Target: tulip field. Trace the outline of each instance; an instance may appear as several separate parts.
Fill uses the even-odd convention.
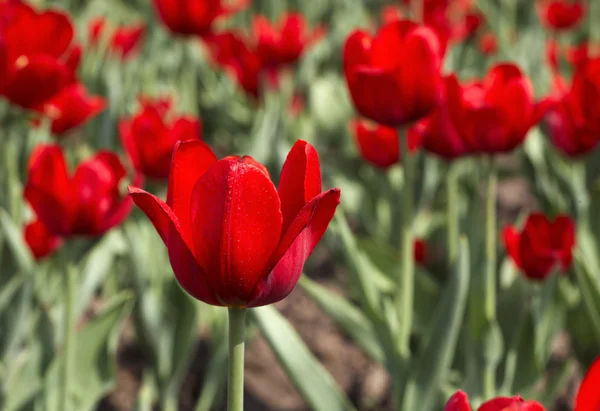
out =
[[[600,7],[597,0],[0,0],[0,411],[600,411]]]

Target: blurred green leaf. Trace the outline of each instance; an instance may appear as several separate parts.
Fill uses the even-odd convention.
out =
[[[22,232],[4,209],[0,209],[0,227],[2,230],[10,248],[14,256],[20,271],[25,274],[31,274],[35,265],[34,262],[33,257],[24,239]]]
[[[343,297],[325,288],[303,275],[300,280],[299,284],[302,288],[317,305],[348,335],[361,347],[363,351],[376,361],[380,363],[384,362],[384,355],[376,336],[373,326],[365,315],[358,309]]]
[[[288,321],[271,305],[250,310],[253,318],[284,369],[300,393],[314,411],[343,411],[355,409],[350,401],[337,385],[331,376],[311,353]]]

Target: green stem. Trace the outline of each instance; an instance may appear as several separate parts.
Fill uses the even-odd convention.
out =
[[[243,411],[244,375],[244,355],[245,333],[245,324],[246,308],[228,308],[229,320],[229,352],[228,375],[228,391],[227,396],[228,400],[227,407],[227,411]]]
[[[64,334],[63,341],[63,359],[59,399],[59,410],[67,410],[69,393],[71,386],[71,379],[73,363],[73,358],[76,352],[75,339],[75,322],[73,306],[75,298],[75,292],[76,272],[73,266],[69,266],[64,276],[65,301],[63,330]]]
[[[399,130],[400,150],[404,172],[402,198],[401,205],[402,211],[401,234],[402,236],[400,274],[397,300],[400,324],[399,334],[400,354],[402,359],[406,361],[410,356],[410,337],[412,325],[414,290],[414,242],[412,225],[413,219],[415,155],[409,151],[408,146],[407,135],[403,130]]]
[[[459,229],[458,197],[458,180],[457,169],[454,165],[450,164],[447,173],[447,228],[448,254],[450,266],[452,268],[458,253]]]
[[[496,271],[497,261],[496,238],[497,236],[496,197],[497,176],[493,158],[490,163],[486,201],[486,260],[485,283],[485,304],[484,311],[486,322],[490,327],[496,323]],[[486,364],[484,371],[483,381],[484,387],[484,398],[493,398],[495,391],[495,366]]]

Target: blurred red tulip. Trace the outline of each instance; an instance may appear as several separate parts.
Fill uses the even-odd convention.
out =
[[[256,43],[256,49],[263,66],[268,69],[275,70],[281,67],[295,63],[300,57],[308,45],[309,45],[320,39],[324,34],[323,28],[316,28],[313,32],[309,32],[306,22],[303,15],[298,13],[285,13],[276,26],[272,25],[265,16],[255,16],[253,20],[253,26],[254,36]]]
[[[353,132],[358,149],[362,157],[368,162],[377,167],[386,168],[395,164],[400,160],[398,133],[396,129],[362,120],[356,120],[351,123],[351,128]],[[413,132],[408,132],[408,146],[410,151],[416,151],[421,145],[420,135]]]
[[[427,247],[425,241],[421,240],[422,239],[417,239],[414,243],[414,256],[415,262],[419,265],[423,265],[426,263],[427,255]]]
[[[442,79],[444,84],[442,98],[439,104],[430,116],[421,121],[414,127],[422,136],[422,144],[424,149],[429,152],[437,155],[447,160],[451,160],[471,154],[473,151],[463,136],[463,131],[464,113],[460,108],[465,104],[463,100],[463,90],[457,79],[456,75],[452,74]]]
[[[479,40],[479,49],[483,54],[488,55],[493,55],[497,53],[498,48],[497,44],[497,40],[494,34],[489,32],[482,35]]]
[[[129,26],[121,26],[116,29],[112,37],[110,46],[112,51],[119,55],[121,58],[126,59],[134,55],[138,52],[145,35],[146,25],[142,23]]]
[[[215,63],[226,69],[244,91],[254,98],[258,98],[260,94],[261,76],[263,68],[261,61],[255,49],[250,48],[240,36],[232,32],[228,32],[211,36],[206,38],[207,44]]]
[[[424,26],[420,26],[410,21],[399,21],[385,24],[374,38],[362,31],[354,31],[346,41],[343,54],[345,75],[352,99],[358,111],[366,117],[391,127],[396,127],[416,121],[430,113],[438,102],[441,88],[441,77],[440,73],[441,59],[440,43],[434,31]]]
[[[294,288],[300,276],[305,262],[325,232],[340,199],[340,189],[331,189],[321,194],[320,163],[316,152],[310,144],[300,140],[294,145],[283,166],[278,191],[274,186],[265,167],[249,157],[229,156],[218,161],[208,146],[200,141],[190,141],[177,144],[173,158],[166,203],[145,191],[130,186],[130,192],[136,203],[153,223],[167,247],[173,271],[182,287],[194,297],[209,304],[226,306],[255,307],[277,302],[287,296]]]
[[[93,46],[97,46],[101,40],[102,36],[103,36],[104,30],[107,24],[106,18],[102,17],[98,17],[89,21],[88,26],[88,38],[89,44]]]
[[[131,199],[121,195],[120,187],[127,173],[116,154],[106,151],[100,151],[93,157],[79,164],[72,176],[69,175],[66,162],[61,148],[56,145],[39,145],[34,149],[29,160],[28,177],[25,188],[25,197],[39,218],[53,235],[66,237],[74,235],[84,235],[97,236],[102,234],[125,219],[132,207]],[[134,179],[138,183],[142,181],[138,177]]]
[[[525,401],[519,395],[514,397],[498,397],[483,403],[478,409],[478,411],[545,411],[544,407],[539,403],[534,401]],[[449,399],[443,411],[471,411],[471,407],[469,403],[467,394],[459,390]]]
[[[555,30],[567,30],[572,28],[578,24],[584,17],[586,10],[584,3],[580,0],[538,0],[536,7],[540,20],[545,26]]]
[[[568,215],[560,215],[551,223],[546,216],[540,213],[534,213],[529,215],[521,233],[511,226],[506,227],[503,232],[503,238],[507,252],[513,261],[530,280],[544,280],[555,267],[565,270],[571,265],[572,257],[572,249],[575,244],[575,230],[573,220]]]
[[[199,119],[189,116],[180,116],[167,119],[167,113],[172,103],[166,99],[155,100],[141,99],[141,110],[131,118],[120,120],[119,125],[120,135],[123,147],[137,170],[148,177],[156,179],[164,179],[168,178],[173,150],[177,142],[189,140],[198,140],[202,138],[202,124]]]
[[[574,411],[596,411],[600,409],[600,392],[598,388],[600,387],[600,356],[594,362],[587,372],[578,390],[575,400],[575,404]]]
[[[0,94],[16,105],[26,108],[41,108],[44,103],[73,81],[82,50],[73,46],[74,29],[68,15],[52,9],[37,13],[30,5],[18,2],[6,2],[0,4],[0,37],[2,41],[0,48]]]
[[[483,81],[471,82],[463,86],[459,94],[457,90],[448,96],[451,108],[450,113],[455,118],[453,122],[467,144],[474,152],[491,154],[511,151],[523,142],[530,128],[538,122],[541,116],[538,109],[534,102],[533,88],[530,81],[517,66],[511,63],[502,63],[493,67]]]
[[[205,36],[211,33],[213,24],[216,19],[236,13],[244,9],[250,4],[250,0],[238,0],[235,4],[226,5],[224,0],[153,0],[154,6],[160,18],[166,27],[173,33],[186,36],[191,35]]]
[[[106,106],[106,102],[102,97],[96,96],[88,96],[83,84],[75,83],[67,87],[46,102],[43,108],[43,114],[51,119],[51,131],[56,134],[62,134],[72,129],[80,126],[104,110]]]
[[[61,238],[50,233],[42,221],[38,219],[26,225],[24,232],[24,238],[30,249],[35,259],[39,260],[54,253],[62,244],[62,240]]]
[[[548,106],[544,118],[544,122],[551,141],[557,149],[567,156],[573,157],[586,154],[595,148],[600,134],[600,57],[577,65],[570,89],[558,91],[558,95],[550,97],[544,101]]]

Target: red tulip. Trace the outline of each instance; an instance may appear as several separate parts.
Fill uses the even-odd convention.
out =
[[[355,141],[362,157],[368,162],[377,167],[384,168],[391,166],[400,160],[399,144],[398,133],[396,129],[364,121],[356,120],[351,123],[351,127],[355,137]],[[420,135],[413,132],[408,132],[408,142],[409,150],[415,152],[421,145]]]
[[[534,213],[529,216],[521,233],[511,226],[506,227],[503,232],[503,238],[507,252],[513,261],[530,280],[544,280],[555,267],[565,270],[571,265],[572,257],[572,249],[575,244],[575,232],[574,223],[568,215],[559,215],[552,223],[542,213]]]
[[[537,4],[537,12],[542,23],[546,26],[554,30],[568,30],[580,23],[584,16],[586,10],[582,0],[540,0]]]
[[[238,0],[235,4],[225,5],[223,0],[153,0],[154,6],[160,18],[166,27],[173,33],[183,35],[195,35],[204,36],[211,33],[213,24],[216,19],[230,15],[242,10],[250,3],[250,0]]]
[[[154,101],[146,99],[140,99],[141,109],[133,118],[121,120],[119,124],[120,137],[124,148],[136,169],[147,176],[156,179],[164,179],[168,178],[172,154],[175,146],[179,141],[198,140],[202,138],[202,124],[199,119],[189,116],[178,116],[167,120],[167,114],[172,103],[166,99]]]
[[[232,32],[227,32],[206,38],[207,44],[210,50],[215,63],[226,69],[244,91],[254,98],[258,97],[260,93],[260,84],[263,67],[257,52],[248,46],[240,36]]]
[[[26,108],[40,108],[47,100],[55,95],[74,80],[74,73],[80,60],[81,48],[71,46],[75,31],[67,14],[53,10],[49,10],[39,13],[25,3],[7,2],[0,4],[0,37],[2,41],[0,48],[0,94],[16,105]]]
[[[555,147],[565,155],[572,157],[583,155],[589,152],[595,148],[600,134],[600,57],[577,65],[570,90],[564,91],[559,91],[558,95],[549,97],[545,102],[548,106],[544,118],[544,123],[551,140]]]
[[[97,46],[101,40],[106,26],[107,22],[106,18],[102,17],[98,17],[89,21],[88,26],[88,37],[90,45]]]
[[[425,241],[421,240],[422,239],[418,239],[414,241],[414,256],[415,262],[419,265],[423,265],[426,263],[427,255],[427,247]]]
[[[578,390],[576,397],[574,411],[598,411],[600,408],[600,392],[598,389],[600,386],[600,356],[594,362],[587,372]]]
[[[483,54],[488,55],[493,55],[497,53],[498,47],[496,38],[494,34],[489,32],[483,34],[479,40],[479,49]]]
[[[307,259],[325,232],[339,202],[340,189],[331,189],[321,194],[320,162],[312,145],[299,140],[291,150],[283,166],[278,191],[274,186],[265,167],[249,157],[229,156],[218,161],[208,146],[200,141],[178,143],[174,153],[168,188],[166,204],[158,198],[142,190],[131,187],[130,192],[136,203],[153,223],[167,247],[173,270],[181,286],[194,297],[209,304],[225,306],[254,307],[276,302],[287,296],[295,287]]]
[[[266,17],[262,16],[255,16],[253,22],[254,37],[256,40],[256,47],[258,55],[264,67],[275,70],[283,66],[295,63],[300,57],[307,46],[321,38],[324,33],[323,28],[317,28],[311,33],[308,29],[303,15],[296,13],[286,13],[280,20],[277,26],[272,25]]]
[[[88,96],[84,86],[78,82],[65,88],[60,92],[45,103],[42,113],[51,119],[51,131],[56,134],[62,134],[72,129],[80,126],[104,110],[106,106],[106,102],[102,97],[96,96]]]
[[[440,69],[441,63],[441,53],[439,41],[434,31],[424,26],[420,26],[410,21],[399,21],[385,24],[374,38],[362,31],[354,31],[346,41],[343,54],[345,75],[352,99],[358,111],[366,117],[392,127],[396,127],[416,121],[430,113],[438,102],[441,83]]]
[[[463,90],[457,79],[456,75],[452,74],[443,79],[444,84],[441,102],[429,117],[426,118],[417,124],[416,129],[422,136],[422,140],[423,148],[429,152],[437,155],[447,160],[451,160],[471,154],[473,151],[463,136],[463,129],[462,124],[465,120],[463,111],[459,108],[466,103],[463,102]]]
[[[79,164],[72,176],[68,174],[67,165],[62,150],[58,145],[40,145],[35,148],[29,160],[27,182],[25,188],[25,197],[39,218],[53,235],[68,237],[72,235],[87,235],[96,236],[102,234],[125,219],[132,207],[132,200],[121,195],[120,187],[126,176],[126,170],[116,155],[107,151],[100,151],[93,157]],[[135,182],[140,182],[140,178],[135,178]]]
[[[139,49],[145,35],[146,28],[146,24],[136,24],[129,26],[121,26],[116,29],[112,37],[110,46],[112,50],[122,58],[126,59],[136,54]]]
[[[544,407],[539,403],[534,401],[525,401],[519,396],[514,397],[497,397],[482,404],[478,409],[478,411],[545,411]],[[443,411],[471,411],[471,407],[469,403],[467,394],[459,390],[449,399]]]
[[[42,221],[37,218],[35,221],[31,222],[25,227],[24,234],[24,238],[30,249],[35,259],[39,260],[55,252],[62,244],[62,240],[61,238],[50,233]]]
[[[494,66],[483,81],[472,82],[462,86],[460,90],[452,89],[448,97],[450,112],[453,122],[463,139],[474,152],[491,154],[511,151],[523,142],[530,128],[538,122],[540,115],[538,107],[534,105],[533,88],[529,80],[516,65],[508,62]]]

